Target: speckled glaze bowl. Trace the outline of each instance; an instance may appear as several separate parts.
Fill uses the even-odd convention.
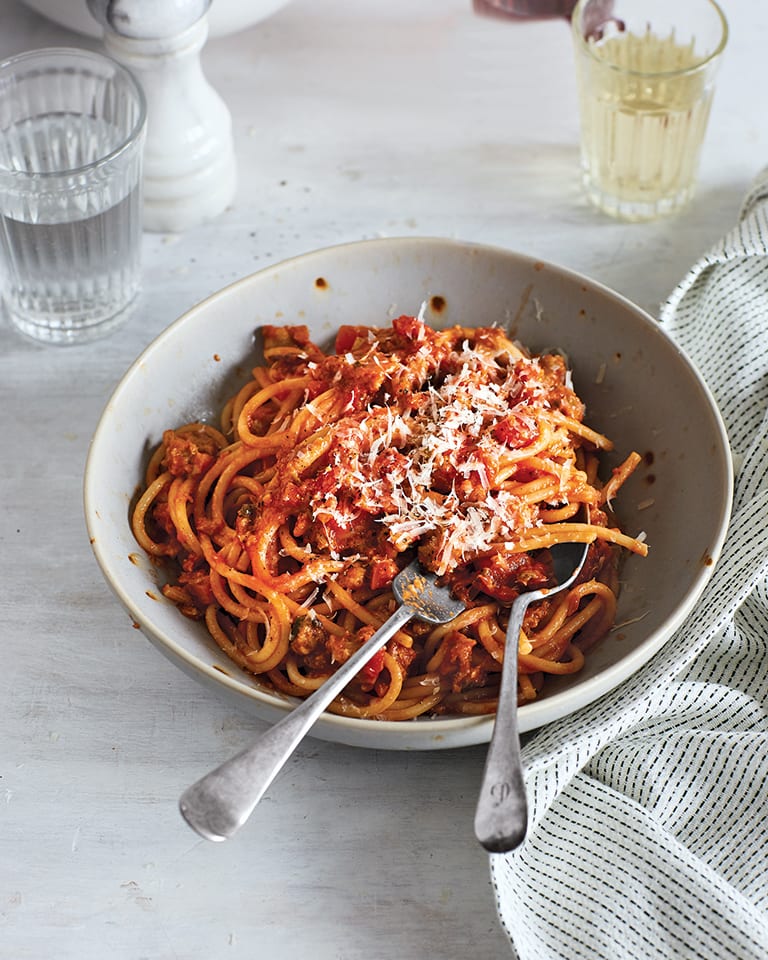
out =
[[[258,360],[253,333],[260,324],[304,323],[322,343],[343,323],[385,324],[400,313],[416,313],[424,300],[430,305],[425,318],[434,326],[502,324],[533,351],[559,349],[568,354],[576,390],[587,403],[589,423],[614,439],[617,460],[636,449],[644,462],[621,491],[617,514],[629,533],[644,531],[651,548],[648,558],[628,557],[624,563],[616,630],[591,651],[582,673],[549,681],[539,701],[520,709],[520,730],[527,731],[563,717],[610,691],[652,657],[689,614],[713,571],[726,531],[731,505],[732,471],[726,433],[712,396],[693,366],[650,316],[614,292],[576,273],[505,250],[441,239],[370,240],[321,250],[272,266],[231,285],[197,305],[169,326],[130,367],[106,406],[91,444],[85,475],[85,513],[93,550],[107,581],[131,618],[160,650],[186,672],[259,717],[273,722],[291,708],[291,701],[266,690],[221,653],[202,626],[185,618],[160,594],[157,572],[133,540],[128,513],[148,457],[166,428],[198,418],[212,418]],[[326,715],[313,727],[314,736],[347,744],[387,749],[437,749],[485,742],[491,737],[492,717],[444,717],[396,723]]]

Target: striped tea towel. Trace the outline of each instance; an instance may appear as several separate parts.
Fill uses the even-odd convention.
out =
[[[543,728],[523,749],[531,822],[527,842],[513,854],[490,857],[500,919],[520,960],[768,960],[768,169],[748,193],[737,226],[694,265],[661,308],[661,323],[699,369],[716,398],[728,430],[736,471],[733,517],[718,567],[693,614],[655,658],[617,690],[571,717]]]

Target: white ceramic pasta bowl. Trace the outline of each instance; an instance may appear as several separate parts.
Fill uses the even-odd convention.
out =
[[[287,5],[290,0],[217,0],[211,6],[208,16],[211,37],[224,36],[250,27],[266,19]],[[101,37],[102,28],[90,14],[85,0],[23,0],[25,5],[58,24],[79,33],[94,37]]]
[[[549,681],[541,699],[520,709],[520,730],[528,731],[572,713],[616,687],[652,657],[689,614],[711,575],[726,533],[731,504],[732,468],[725,430],[713,399],[696,370],[650,316],[612,291],[573,272],[505,250],[440,239],[389,239],[355,243],[317,251],[268,268],[218,292],[173,322],[130,367],[105,408],[89,449],[84,488],[86,521],[95,555],[111,588],[146,636],[180,668],[261,718],[274,722],[292,705],[236,667],[214,644],[201,624],[186,619],[160,594],[158,572],[134,542],[128,516],[149,455],[166,428],[203,417],[217,421],[217,411],[258,361],[253,332],[263,323],[307,323],[318,342],[328,342],[342,323],[385,325],[400,313],[415,313],[428,301],[427,321],[437,326],[502,324],[534,351],[561,349],[569,356],[576,390],[587,403],[587,421],[614,439],[618,461],[634,448],[645,460],[620,493],[618,516],[628,533],[646,532],[650,556],[625,558],[616,629],[590,653],[582,673]],[[491,717],[444,717],[396,723],[325,715],[312,732],[322,739],[382,749],[436,749],[486,742],[491,736]]]

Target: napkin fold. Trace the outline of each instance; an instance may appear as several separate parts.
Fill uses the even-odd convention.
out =
[[[531,820],[527,842],[515,853],[490,857],[499,917],[520,960],[766,960],[768,956],[768,169],[756,179],[744,201],[737,224],[691,268],[660,309],[661,324],[700,371],[714,395],[729,433],[736,475],[733,514],[717,569],[692,615],[648,665],[602,700],[540,730],[522,749]]]

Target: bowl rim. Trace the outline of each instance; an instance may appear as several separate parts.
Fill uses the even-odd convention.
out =
[[[716,538],[710,549],[711,565],[701,565],[684,597],[671,616],[617,662],[600,670],[599,674],[520,708],[518,723],[521,733],[532,731],[583,708],[626,681],[660,649],[688,617],[715,570],[727,535],[733,501],[734,471],[726,427],[713,395],[698,369],[666,331],[647,311],[610,287],[570,268],[501,246],[436,236],[396,236],[350,241],[323,247],[277,261],[227,284],[189,307],[155,336],[123,373],[107,400],[89,444],[84,470],[83,501],[86,525],[93,553],[109,587],[147,638],[188,673],[236,695],[256,701],[275,714],[287,714],[296,701],[226,673],[200,659],[144,615],[111,571],[111,565],[100,541],[93,466],[106,432],[110,409],[130,381],[145,364],[181,326],[222,299],[275,273],[322,256],[331,256],[355,249],[410,247],[415,249],[442,248],[501,257],[535,269],[544,267],[563,278],[579,284],[627,309],[672,347],[694,378],[708,403],[720,444],[725,476],[721,496]],[[434,749],[442,745],[452,747],[470,745],[489,741],[495,715],[420,717],[410,722],[362,719],[325,712],[310,733],[318,738],[359,745],[361,731],[375,729],[400,741],[397,749]]]

